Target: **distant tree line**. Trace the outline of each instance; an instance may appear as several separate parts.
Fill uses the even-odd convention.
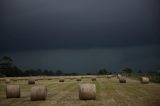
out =
[[[5,56],[1,58],[0,61],[0,76],[3,77],[12,77],[16,76],[14,77],[21,76],[40,76],[44,75],[49,76],[55,76],[70,75],[80,75],[80,73],[70,72],[72,73],[65,73],[61,70],[55,70],[57,71],[50,70],[44,69],[46,70],[38,69],[31,69],[23,70],[14,65],[13,62],[12,58],[7,56]],[[112,74],[112,72],[107,71],[109,70],[103,69],[98,70],[96,73],[86,73],[86,75],[101,75]]]
[[[38,69],[31,69],[23,70],[19,68],[15,65],[14,66],[13,61],[11,57],[5,56],[0,59],[0,77],[10,77],[27,76],[45,76],[43,75],[50,76],[59,76],[72,75],[76,76],[74,75],[80,75],[80,73],[74,73],[76,72],[65,73],[61,70],[55,70],[57,71],[50,70],[44,69],[46,70]],[[116,72],[112,72],[104,68],[102,69],[97,70],[99,71],[92,73],[94,72],[89,73],[88,71],[86,74],[87,75],[103,75],[112,74],[116,74]],[[158,76],[158,78],[159,78],[160,78],[159,75],[160,77],[160,71],[154,72],[156,71],[152,71],[145,73],[147,72],[142,72],[142,70],[139,70],[138,73],[138,75],[143,75],[150,76]],[[127,76],[131,76],[133,72],[134,71],[130,68],[127,67],[123,69],[118,72],[118,73],[122,73],[120,74]],[[156,79],[157,80],[157,77],[156,78],[154,77],[154,79]],[[160,79],[159,79],[158,79],[159,80],[160,82]]]
[[[41,75],[45,76],[43,75],[50,76],[55,76],[70,75],[79,75],[79,73],[73,73],[75,72],[71,73],[73,72],[69,73],[65,73],[61,70],[55,70],[57,71],[49,70],[45,69],[45,70],[38,69],[34,70],[36,69],[31,69],[23,70],[14,65],[13,62],[12,58],[7,56],[5,56],[1,58],[0,61],[0,77],[11,77],[26,76],[43,76]]]
[[[24,76],[40,76],[44,75],[49,76],[55,76],[70,75],[80,75],[80,73],[74,73],[76,72],[70,73],[65,73],[61,70],[55,70],[57,71],[50,70],[44,69],[46,70],[36,69],[31,69],[23,70],[14,65],[13,62],[12,58],[7,56],[5,56],[1,58],[0,61],[0,75],[1,77],[5,76],[9,77]],[[104,68],[102,69],[101,69],[94,73],[86,73],[86,75],[103,75],[112,74],[113,72],[108,71],[108,70]],[[126,68],[122,70],[121,73],[124,74],[130,75],[132,72],[133,71],[129,68]]]
[[[112,72],[109,72],[107,69],[103,68],[104,69],[100,69],[97,73],[97,75],[103,75],[112,74]]]

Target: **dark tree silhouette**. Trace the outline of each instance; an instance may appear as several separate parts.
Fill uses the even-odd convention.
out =
[[[105,75],[109,72],[105,69],[101,69],[98,71],[98,75]]]
[[[132,71],[133,72],[131,68],[124,68],[121,72],[126,75],[131,75]]]
[[[11,62],[13,62],[11,58],[7,56],[5,56],[1,58],[0,61],[0,73],[5,76],[12,76],[13,75],[12,72],[12,67],[13,63]]]
[[[62,70],[57,70],[56,73],[57,76],[63,75],[64,74]]]

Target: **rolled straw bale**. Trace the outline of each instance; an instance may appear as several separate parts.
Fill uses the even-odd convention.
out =
[[[64,78],[60,78],[59,81],[60,82],[64,82]]]
[[[96,77],[94,77],[90,80],[95,81],[96,81]]]
[[[123,76],[120,74],[118,74],[117,77],[118,79]]]
[[[77,78],[77,81],[81,81],[81,78]]]
[[[126,78],[121,76],[120,78],[119,76],[119,82],[122,83],[126,83]]]
[[[52,80],[52,78],[48,78],[48,80]]]
[[[96,88],[95,84],[83,84],[79,85],[79,99],[82,100],[95,100],[96,98]]]
[[[148,77],[141,77],[140,80],[142,84],[148,84],[150,81]]]
[[[33,78],[29,78],[28,80],[28,84],[35,84],[35,79]]]
[[[18,85],[7,85],[6,90],[6,97],[9,98],[20,98],[20,86]]]
[[[31,101],[44,100],[46,100],[47,94],[47,88],[43,86],[34,86],[36,87],[32,87],[31,90],[30,97]]]
[[[5,82],[6,84],[10,83],[10,79],[5,79]]]

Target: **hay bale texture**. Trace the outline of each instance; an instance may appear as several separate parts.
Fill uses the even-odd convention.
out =
[[[120,74],[118,74],[117,77],[118,79],[123,76]]]
[[[28,84],[35,84],[35,79],[34,78],[30,78],[29,80],[28,78]]]
[[[46,100],[47,94],[47,88],[43,86],[36,86],[31,88],[31,92],[30,97],[31,101],[45,100]]]
[[[95,84],[83,84],[79,85],[79,99],[82,100],[95,100],[96,98],[96,88]]]
[[[122,83],[126,83],[126,77],[121,77],[123,76],[119,77],[119,82]]]
[[[52,78],[48,78],[48,80],[52,80]]]
[[[94,77],[90,80],[95,81],[96,81],[96,77]]]
[[[60,81],[58,82],[64,82],[64,79],[62,78],[58,80]]]
[[[142,84],[148,84],[150,81],[148,77],[141,77],[140,80]]]
[[[81,81],[81,78],[77,78],[77,81]]]
[[[8,84],[11,82],[10,79],[5,79],[5,83]]]
[[[6,90],[6,98],[20,98],[20,86],[18,85],[7,85]]]

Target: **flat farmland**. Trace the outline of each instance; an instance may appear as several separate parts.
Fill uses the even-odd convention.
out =
[[[36,85],[28,85],[28,81],[20,79],[22,80],[13,81],[11,80],[10,84],[18,84],[20,85],[21,93],[21,97],[19,98],[6,98],[6,86],[5,81],[0,81],[0,106],[160,106],[160,84],[153,83],[145,84],[141,84],[140,81],[127,78],[127,83],[119,83],[119,80],[115,77],[110,79],[103,77],[97,77],[97,81],[91,81],[91,78],[82,78],[82,81],[76,81],[76,77],[75,79],[65,78],[65,82],[59,82],[59,78],[50,77],[52,78],[50,80],[46,79],[36,81]],[[79,100],[78,92],[79,90],[79,84],[83,84],[81,83],[94,83],[96,86],[97,91],[96,94],[96,100]],[[47,99],[44,101],[31,101],[30,98],[30,93],[31,87],[36,86],[40,86],[43,85],[47,87]]]

